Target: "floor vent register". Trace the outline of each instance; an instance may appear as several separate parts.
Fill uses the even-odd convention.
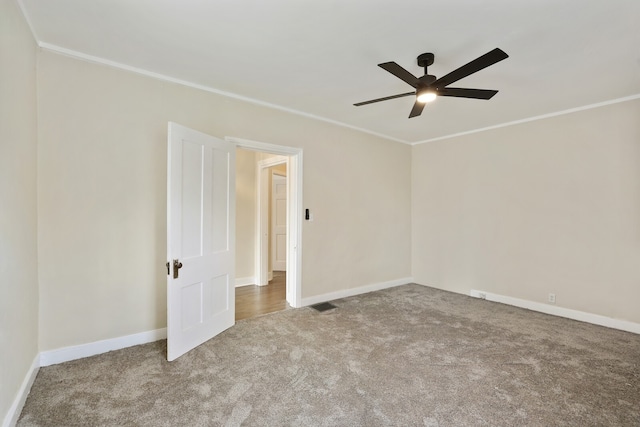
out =
[[[316,310],[320,312],[322,312],[336,308],[336,306],[328,302],[323,302],[325,303],[321,303],[313,305],[311,307]]]

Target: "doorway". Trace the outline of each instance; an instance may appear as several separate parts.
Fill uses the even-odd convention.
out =
[[[287,169],[288,157],[238,148],[236,152],[237,166],[236,170],[237,226],[237,277],[248,274],[247,268],[251,268],[250,280],[241,280],[235,291],[235,317],[236,321],[291,308],[286,299],[287,193]],[[253,231],[248,231],[253,226],[257,228]]]
[[[302,201],[302,149],[274,145],[234,138],[225,138],[235,144],[237,148],[255,153],[256,162],[255,177],[255,204],[254,223],[242,230],[238,224],[238,239],[243,232],[248,240],[247,233],[251,233],[254,248],[253,267],[250,277],[243,277],[243,272],[236,273],[241,279],[236,292],[237,300],[263,298],[262,308],[258,307],[259,313],[278,311],[287,307],[301,307],[301,243]],[[280,225],[282,226],[282,215],[287,219],[284,225],[285,230],[280,230],[279,238],[280,253],[277,257],[281,263],[272,276],[273,264],[269,257],[271,244],[270,231],[273,226],[270,213],[273,178],[274,173],[285,181],[285,199],[280,199],[280,207],[286,207],[280,213]],[[237,319],[246,318],[241,312],[238,308]],[[238,193],[238,211],[240,216],[240,205],[241,195]],[[250,267],[245,262],[244,272]],[[252,214],[245,209],[244,215]],[[242,179],[238,175],[238,183]],[[281,269],[284,262],[285,269]]]

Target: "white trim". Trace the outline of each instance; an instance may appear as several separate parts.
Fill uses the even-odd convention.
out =
[[[276,155],[267,159],[261,160],[258,163],[259,167],[262,168],[267,168],[285,163],[286,163],[288,159],[287,156],[280,155]]]
[[[302,299],[302,306],[307,306],[315,304],[353,296],[380,290],[413,283],[413,277],[408,277],[399,279],[362,286],[328,293]]]
[[[42,42],[38,39],[24,8],[21,0],[17,1],[39,47],[48,51],[88,62],[109,66],[153,78],[216,94],[230,98],[316,120],[361,132],[395,142],[411,145],[417,145],[476,133],[558,116],[628,101],[640,98],[640,94],[633,95],[602,102],[513,121],[468,131],[438,137],[420,141],[412,142],[369,130],[342,122],[293,109],[214,88],[161,74],[72,50],[48,43]]]
[[[268,262],[269,256],[269,216],[269,168],[281,164],[288,164],[288,157],[279,155],[268,159],[262,160],[257,163],[256,178],[257,197],[256,224],[256,233],[255,237],[256,245],[255,261],[256,277],[256,284],[259,286],[267,286],[269,281],[273,279],[273,273]]]
[[[223,139],[236,144],[240,148],[256,151],[260,151],[287,156],[294,155],[302,153],[302,149],[297,147],[285,146],[252,140],[228,136]]]
[[[166,328],[154,330],[130,335],[73,346],[42,352],[40,354],[40,366],[48,366],[100,354],[137,345],[144,344],[160,340],[166,338],[167,334]]]
[[[470,296],[491,301],[505,304],[543,313],[575,320],[616,329],[634,333],[640,334],[640,324],[628,321],[576,310],[512,297],[475,290],[470,290]]]
[[[269,212],[267,219],[270,223],[270,227],[268,228],[270,236],[270,247],[268,253],[272,254],[271,261],[268,266],[272,280],[274,271],[286,271],[286,231],[287,227],[286,218],[288,198],[287,183],[287,173],[280,170],[269,169],[270,173],[269,179],[271,182],[271,196]],[[284,198],[285,202],[285,257],[284,264],[282,260],[278,261],[277,258],[278,249],[277,244],[276,228],[277,218],[277,205],[275,201],[277,188],[275,182],[285,180]]]
[[[302,281],[302,251],[303,185],[303,150],[299,148],[272,144],[232,137],[225,137],[226,141],[233,142],[239,148],[288,156],[287,173],[288,200],[287,219],[288,228],[287,239],[287,270],[286,274],[287,290],[287,301],[292,308],[301,307]]]
[[[3,421],[2,426],[5,427],[15,426],[21,413],[32,386],[39,370],[40,364],[40,354],[37,354],[34,359],[24,379],[18,392]]]
[[[235,278],[235,287],[241,287],[250,285],[254,285],[256,282],[256,281],[254,276],[249,277]]]
[[[221,90],[208,86],[195,83],[124,64],[99,57],[91,55],[43,42],[37,41],[39,47],[48,51],[92,63],[96,63],[124,70],[156,79],[173,83],[197,89],[234,99],[296,115],[354,130],[385,139],[400,143],[409,144],[409,142],[383,134],[334,120],[290,108],[229,92]]]
[[[295,283],[295,286],[288,287],[287,302],[293,307],[301,307],[302,291],[302,234],[303,212],[303,153],[301,149],[299,154],[291,157],[287,166],[288,205],[287,218],[288,227],[287,230],[287,264],[286,279],[287,283]]]
[[[515,125],[544,119],[560,116],[586,110],[592,109],[633,100],[640,99],[640,94],[638,94],[583,106],[546,114],[513,121],[491,126],[453,134],[443,136],[429,139],[408,144],[413,145],[418,145],[426,143],[472,134],[481,132]]]

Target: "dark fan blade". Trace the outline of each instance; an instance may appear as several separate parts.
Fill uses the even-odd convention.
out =
[[[411,95],[415,95],[416,92],[414,91],[415,92],[411,92],[390,96],[376,99],[367,101],[361,102],[354,104],[354,106],[360,106],[378,102],[397,98],[404,97]]]
[[[421,102],[416,101],[410,113],[409,118],[420,116],[425,106],[425,103]]]
[[[377,65],[404,81],[416,89],[420,84],[420,80],[395,62],[388,62]]]
[[[458,88],[453,88],[447,87],[438,90],[437,93],[440,96],[444,96],[457,97],[479,99],[487,100],[492,98],[499,91],[495,90],[474,89]]]
[[[444,76],[435,81],[431,86],[438,88],[442,88],[461,79],[481,70],[509,57],[505,52],[498,48],[495,49],[464,65]]]

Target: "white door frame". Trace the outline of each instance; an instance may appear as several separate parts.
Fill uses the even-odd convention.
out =
[[[302,257],[302,226],[303,210],[302,206],[303,172],[303,149],[272,144],[231,137],[226,137],[225,140],[233,143],[239,148],[284,156],[287,163],[287,267],[286,275],[287,291],[287,301],[291,307],[302,307],[301,279]],[[256,280],[258,284],[262,283],[267,275],[268,262],[256,261]],[[266,229],[257,220],[256,229],[256,240],[259,250],[262,246],[265,239],[263,230],[268,230],[268,224]],[[268,245],[268,235],[264,246]],[[260,256],[256,253],[256,259],[260,260]],[[260,185],[257,192],[261,192]],[[259,211],[261,203],[258,203]],[[265,174],[268,169],[264,168]]]
[[[269,209],[270,235],[270,240],[269,255],[270,260],[269,269],[272,275],[277,266],[277,270],[282,271],[282,270],[286,271],[286,233],[285,236],[285,264],[283,269],[281,257],[277,258],[279,253],[278,249],[277,228],[278,230],[277,221],[278,215],[277,204],[275,203],[276,191],[275,182],[279,180],[285,180],[285,234],[286,232],[286,203],[288,203],[286,196],[286,172],[270,168],[271,192],[271,196],[270,201],[271,205]],[[280,252],[282,249],[280,246]]]
[[[272,273],[269,262],[269,219],[270,215],[269,202],[269,177],[270,168],[282,164],[287,164],[288,168],[289,158],[280,154],[275,156],[258,162],[256,174],[257,180],[257,205],[256,228],[256,245],[255,260],[256,282],[257,286],[266,286],[272,277],[269,273]],[[289,213],[287,210],[287,217]]]

